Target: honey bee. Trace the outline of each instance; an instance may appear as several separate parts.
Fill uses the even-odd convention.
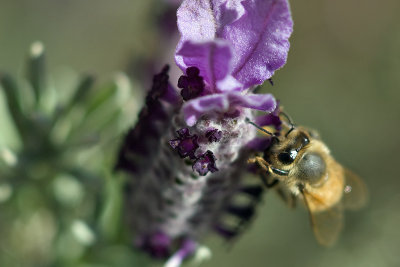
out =
[[[247,122],[253,125],[263,132],[272,136],[272,143],[264,152],[262,156],[257,156],[249,160],[250,163],[257,163],[260,167],[263,182],[268,187],[276,187],[279,194],[286,202],[294,204],[297,199],[303,201],[309,213],[312,227],[316,238],[319,243],[326,246],[334,245],[343,226],[343,209],[359,209],[365,204],[367,197],[366,187],[360,178],[337,162],[332,156],[329,149],[321,140],[316,132],[303,127],[295,127],[291,120],[285,113],[280,112],[286,119],[281,136],[277,136],[247,119]]]

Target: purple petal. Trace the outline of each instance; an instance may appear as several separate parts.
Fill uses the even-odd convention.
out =
[[[170,84],[169,83],[164,94],[161,98],[163,100],[173,105],[177,105],[181,103],[182,102],[176,89]]]
[[[193,126],[201,116],[213,112],[225,112],[229,109],[229,104],[228,100],[225,96],[225,94],[213,94],[215,95],[210,95],[194,99],[186,103],[183,107],[184,117],[185,121],[188,126]]]
[[[226,10],[224,1],[217,1],[185,0],[178,9],[177,14],[179,31],[181,32],[181,39],[177,51],[185,40],[191,40],[195,42],[199,42],[212,41],[217,37],[216,34],[220,28],[223,28],[227,24],[233,21],[237,17],[236,10]],[[220,11],[224,10],[224,12]]]
[[[247,88],[257,84],[261,84],[272,76],[274,72],[285,64],[289,48],[289,44],[288,40],[292,31],[293,24],[287,0],[237,0],[225,1],[221,0],[207,1],[186,0],[182,4],[177,13],[178,21],[178,27],[182,36],[177,51],[181,48],[185,41],[190,40],[193,42],[207,42],[220,38],[227,40],[232,45],[234,58],[233,65],[233,76]],[[184,64],[184,58],[176,58],[178,65]]]
[[[237,109],[242,107],[255,109],[267,112],[272,112],[276,106],[275,98],[270,94],[250,94],[246,95],[236,92],[228,92],[230,93],[216,94],[200,97],[187,102],[183,107],[185,121],[189,126],[193,126],[201,116],[205,115],[230,114],[234,113]]]
[[[246,88],[257,84],[261,84],[272,76],[274,71],[285,65],[289,48],[289,38],[292,32],[293,24],[288,2],[285,0],[257,0],[253,1],[247,1],[243,2],[246,12],[241,18],[224,29],[223,37],[231,41],[234,48],[235,54],[240,55],[234,59],[233,76],[243,83]]]
[[[248,148],[257,151],[263,151],[269,146],[271,142],[271,138],[268,138],[256,137],[245,146]]]
[[[179,95],[175,89],[169,82],[169,74],[168,76],[169,67],[170,66],[166,65],[159,74],[158,74],[153,77],[153,82],[152,87],[149,93],[148,94],[147,98],[152,101],[157,99],[161,99],[171,104],[176,105],[180,103],[181,101]]]
[[[217,81],[217,91],[220,92],[238,91],[240,92],[243,87],[244,86],[231,75],[227,75],[224,80]]]
[[[229,96],[231,105],[238,105],[240,106],[258,110],[267,112],[271,112],[275,109],[276,105],[276,101],[272,94],[254,94],[242,95],[238,93],[230,93]]]
[[[277,101],[277,103],[276,107],[274,111],[268,114],[266,114],[259,116],[255,119],[255,123],[260,126],[271,126],[275,127],[276,131],[279,133],[281,129],[282,122],[279,116],[279,115],[281,111],[279,104],[279,101]]]
[[[281,130],[281,126],[282,122],[279,116],[280,115],[278,115],[274,113],[270,113],[256,118],[255,123],[260,126],[274,126],[275,128],[278,132]]]
[[[189,41],[184,42],[176,54],[176,60],[179,67],[184,71],[189,67],[196,67],[200,70],[200,74],[208,85],[210,92],[217,92],[219,87],[217,83],[224,80],[223,87],[219,90],[230,90],[235,89],[241,86],[232,76],[228,77],[232,70],[231,66],[232,53],[229,44],[224,40],[215,40],[207,42],[197,43]],[[226,82],[227,78],[231,82]]]

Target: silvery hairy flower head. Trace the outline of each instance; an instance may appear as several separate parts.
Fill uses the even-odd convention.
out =
[[[278,130],[280,122],[276,114],[278,103],[271,94],[254,94],[253,89],[272,77],[275,71],[285,64],[289,48],[289,40],[293,25],[287,0],[184,0],[177,11],[178,25],[181,37],[176,49],[175,62],[183,72],[175,88],[170,82],[167,65],[153,80],[153,86],[146,98],[146,104],[140,114],[136,126],[129,131],[121,148],[117,167],[130,173],[131,177],[127,192],[127,211],[131,216],[131,224],[136,236],[136,245],[155,257],[162,258],[172,256],[168,262],[169,266],[179,266],[183,259],[195,252],[198,243],[207,232],[215,231],[228,239],[236,236],[240,231],[243,222],[247,221],[253,216],[255,204],[260,197],[262,189],[259,185],[246,185],[242,177],[248,171],[247,160],[255,149],[263,149],[264,142],[259,142],[256,128],[246,122],[250,120],[262,125],[274,125]],[[224,223],[223,217],[226,213],[238,219],[233,226]],[[233,199],[238,195],[246,195],[249,201],[238,205]],[[256,111],[262,115],[255,117]]]

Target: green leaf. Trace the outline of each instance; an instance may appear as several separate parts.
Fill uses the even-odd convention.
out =
[[[7,102],[8,109],[13,120],[18,130],[22,138],[24,133],[24,132],[27,121],[23,113],[21,104],[20,99],[18,93],[18,89],[15,80],[10,76],[6,74],[2,74],[4,75],[0,75],[0,83],[3,88]]]
[[[123,179],[118,179],[122,177],[111,177],[111,175],[106,176],[105,197],[105,201],[102,213],[100,219],[99,224],[99,228],[103,236],[108,240],[116,240],[118,234],[120,229],[120,223],[122,204],[123,198],[121,193],[123,184],[124,184]]]
[[[84,104],[87,101],[90,90],[92,88],[95,81],[94,77],[91,75],[83,75],[79,82],[77,87],[73,95],[72,96],[65,105],[58,109],[53,117],[53,124],[54,124],[61,118],[59,117],[64,117],[69,114],[72,109],[76,106],[80,104]]]
[[[31,46],[30,51],[29,58],[27,66],[28,67],[27,72],[27,77],[32,87],[34,92],[36,106],[39,103],[41,94],[45,87],[45,66],[44,47],[41,42],[34,42]]]

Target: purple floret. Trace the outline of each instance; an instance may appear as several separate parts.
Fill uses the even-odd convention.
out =
[[[187,101],[191,99],[195,98],[201,95],[204,90],[204,84],[203,77],[199,76],[199,69],[196,67],[190,67],[186,69],[186,76],[184,75],[181,76],[178,81],[178,87],[182,89],[181,91],[181,95],[183,99],[183,100]]]
[[[200,176],[204,176],[209,172],[213,172],[211,173],[218,171],[218,169],[216,166],[215,162],[216,160],[214,155],[213,152],[209,151],[206,152],[202,155],[198,157],[193,165],[193,170],[198,172]]]
[[[187,128],[183,128],[177,131],[179,137],[175,139],[169,141],[169,145],[170,144],[172,148],[176,150],[182,159],[183,158],[188,157],[192,159],[196,159],[194,154],[197,148],[199,147],[198,142],[198,136],[196,135],[190,135],[189,129]]]
[[[218,142],[222,137],[222,131],[221,131],[217,129],[213,129],[208,131],[207,131],[205,135],[209,142]]]

